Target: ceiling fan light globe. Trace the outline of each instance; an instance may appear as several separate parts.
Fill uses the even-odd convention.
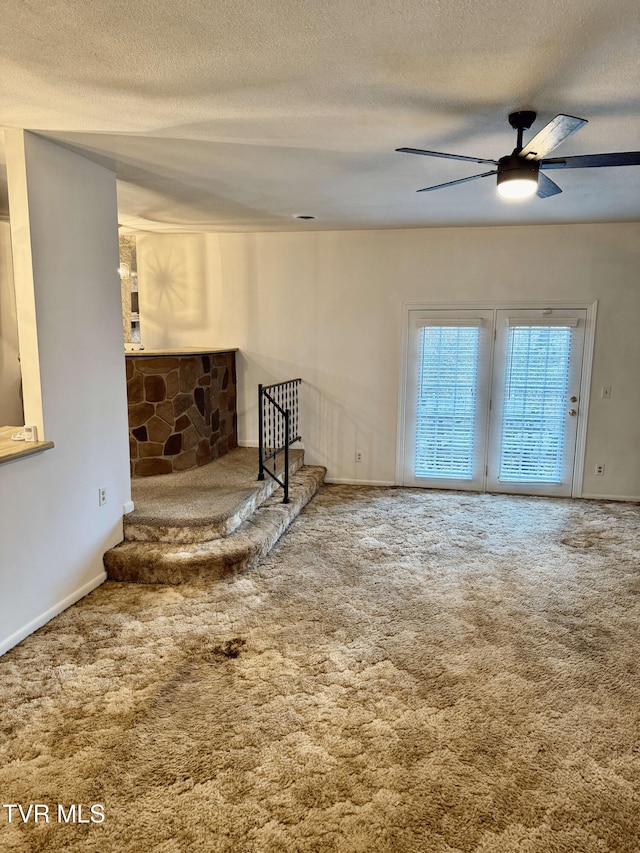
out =
[[[497,184],[498,192],[502,198],[513,200],[522,200],[529,198],[537,192],[538,186],[539,163],[535,160],[527,160],[514,154],[501,158],[498,163]]]
[[[514,177],[500,182],[497,188],[501,197],[511,200],[524,200],[536,194],[538,187],[537,179],[531,177],[523,178]]]

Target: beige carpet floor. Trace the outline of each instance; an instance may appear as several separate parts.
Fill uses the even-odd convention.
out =
[[[3,804],[49,804],[50,822],[28,823],[0,808],[1,851],[141,852],[326,853],[637,853],[640,847],[640,507],[634,505],[326,485],[259,568],[210,586],[154,587],[107,583],[0,659],[0,797]],[[104,822],[60,823],[56,805],[80,804],[87,822],[92,804],[104,806]]]

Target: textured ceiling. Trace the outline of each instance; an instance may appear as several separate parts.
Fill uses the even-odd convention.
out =
[[[540,117],[531,134],[560,111],[588,119],[589,124],[554,152],[554,156],[640,149],[640,6],[636,0],[540,0],[535,4],[515,4],[508,0],[413,0],[389,4],[388,0],[142,0],[55,0],[49,3],[9,0],[0,40],[0,125],[30,128],[86,152],[118,171],[120,222],[130,227],[151,230],[267,230],[399,227],[463,224],[640,220],[640,167],[555,171],[552,176],[565,192],[552,198],[510,203],[497,199],[493,177],[429,194],[415,194],[418,188],[484,171],[473,164],[399,154],[393,149],[407,145],[494,159],[511,152],[516,140],[506,118],[513,109],[536,109]],[[294,214],[315,214],[315,222],[299,223]]]

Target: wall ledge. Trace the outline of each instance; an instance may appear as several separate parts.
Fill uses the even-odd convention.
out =
[[[31,456],[52,448],[54,447],[54,443],[50,441],[27,442],[23,441],[15,441],[10,437],[15,433],[21,431],[22,427],[16,427],[6,426],[0,428],[0,464]]]
[[[210,348],[191,348],[159,349],[125,350],[125,357],[129,357],[133,356],[137,357],[180,356],[201,355],[237,352],[239,348]]]

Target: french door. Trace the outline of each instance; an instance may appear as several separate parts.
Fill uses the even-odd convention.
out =
[[[483,491],[565,496],[572,495],[580,401],[586,309],[530,309],[498,310],[409,311],[409,323],[403,479],[404,485]]]

